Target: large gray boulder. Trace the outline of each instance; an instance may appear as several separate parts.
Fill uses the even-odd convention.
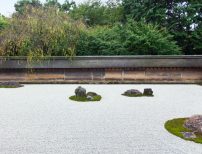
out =
[[[129,89],[131,90],[126,90],[128,91],[124,92],[124,95],[142,95],[142,94],[139,90],[133,89]]]
[[[76,87],[75,94],[77,96],[82,97],[86,97],[86,89],[81,87],[80,85],[77,89]]]
[[[195,115],[191,117],[186,120],[184,124],[185,127],[193,131],[194,132],[196,132],[202,134],[202,115]]]

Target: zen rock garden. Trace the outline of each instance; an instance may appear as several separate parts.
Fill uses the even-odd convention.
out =
[[[75,89],[75,95],[68,98],[71,100],[82,102],[98,101],[100,101],[102,97],[96,93],[94,92],[86,92],[86,89],[80,86],[79,87]]]
[[[146,96],[150,97],[155,96],[153,94],[153,90],[151,88],[147,88],[143,90],[145,91],[143,93],[136,89],[132,89],[128,90],[122,94],[122,95],[130,97],[139,97]]]
[[[55,84],[28,84],[21,88],[5,89],[1,87],[0,92],[1,99],[0,104],[1,115],[0,118],[1,128],[0,126],[1,133],[0,137],[2,141],[0,144],[1,148],[0,153],[35,153],[58,153],[62,154],[71,153],[124,153],[140,153],[147,154],[151,153],[160,154],[187,154],[201,154],[202,148],[202,119],[201,110],[202,106],[201,101],[202,97],[201,93],[202,88],[197,85],[159,85],[146,84],[136,85],[104,85],[98,84],[94,85],[86,84],[65,84],[61,85]],[[126,91],[127,94],[141,97],[127,97],[120,94]],[[145,95],[154,96],[155,97],[144,97]],[[190,116],[197,113],[201,115]],[[179,91],[186,88],[186,91]],[[176,115],[180,116],[176,120]]]
[[[195,115],[188,118],[181,118],[170,120],[165,123],[165,127],[168,131],[174,135],[175,135],[182,138],[183,139],[193,141],[197,143],[201,143],[202,145],[202,115]]]
[[[102,97],[96,93],[94,92],[86,92],[86,89],[80,86],[79,87],[75,89],[75,95],[68,98],[70,99],[70,100],[82,102],[96,101],[100,101]],[[140,97],[145,96],[152,97],[153,95],[153,90],[150,88],[146,88],[143,93],[138,90],[134,89],[127,90],[123,95],[122,93],[122,95],[130,97]]]
[[[0,88],[16,88],[23,87],[23,85],[17,82],[1,82],[0,84]]]

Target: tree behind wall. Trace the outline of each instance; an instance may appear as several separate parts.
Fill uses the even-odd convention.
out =
[[[25,10],[26,12],[26,8],[28,5],[36,8],[41,7],[42,7],[42,2],[41,4],[40,0],[18,0],[16,4],[14,6],[17,13],[21,13],[22,14]]]
[[[69,12],[70,16],[74,19],[76,20],[81,19],[89,26],[104,25],[112,25],[117,22],[120,22],[122,19],[123,10],[121,5],[122,4],[117,1],[114,1],[110,0],[106,2],[108,3],[104,5],[101,1],[97,0],[93,0],[95,1],[87,1],[78,5],[79,6],[75,6],[74,9]]]
[[[162,27],[166,27],[173,36],[174,34],[174,38],[177,42],[180,47],[181,47],[184,54],[199,54],[198,50],[196,50],[196,45],[194,39],[196,35],[202,37],[200,32],[197,27],[198,26],[200,27],[202,20],[202,0],[146,0],[142,1],[138,0],[123,0],[124,14],[125,21],[127,18],[131,18],[135,20],[136,21],[143,21],[146,23],[158,24]]]
[[[167,29],[170,34],[174,36],[174,39],[181,48],[184,54],[202,54],[201,41],[202,35],[201,31],[202,13],[202,0],[123,0],[122,3],[116,0],[109,0],[105,5],[98,0],[94,0],[85,2],[77,6],[74,2],[66,0],[65,3],[61,4],[56,0],[47,0],[42,6],[45,8],[49,6],[53,6],[64,12],[69,14],[73,19],[77,20],[81,20],[90,28],[90,32],[94,28],[97,32],[97,26],[105,26],[100,29],[104,29],[111,32],[111,28],[118,23],[127,24],[128,18],[146,25],[150,24],[154,25],[158,25],[158,29]],[[25,4],[29,1],[29,4],[35,7],[41,6],[40,2],[36,0],[22,0],[17,3],[21,4]],[[100,35],[95,35],[99,38],[92,37],[97,41],[93,41],[94,47],[90,48],[97,48],[98,44],[94,43],[100,43]],[[90,38],[88,44],[92,43]],[[107,37],[108,37],[107,33],[103,32]],[[88,40],[84,40],[81,42],[85,42]],[[112,51],[113,52],[108,54],[117,53]],[[35,4],[40,3],[40,6]],[[111,49],[111,46],[107,46]],[[26,6],[24,5],[18,5],[21,6]],[[144,33],[141,34],[144,35]]]
[[[27,6],[25,11],[21,15],[21,13],[14,14],[12,18],[9,21],[9,25],[1,32],[0,37],[0,54],[4,56],[27,56],[31,58],[34,57],[55,56],[71,56],[75,55],[75,50],[80,33],[80,30],[84,27],[83,24],[78,21],[74,21],[69,18],[68,15],[62,12],[58,11],[58,9],[53,7],[49,8],[36,8],[31,6]]]

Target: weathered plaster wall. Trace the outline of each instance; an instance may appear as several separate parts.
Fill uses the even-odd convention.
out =
[[[49,60],[45,60],[38,63],[27,64],[26,58],[22,57],[16,57],[8,59],[5,61],[0,57],[0,81],[17,81],[27,83],[86,83],[90,82],[95,83],[108,83],[112,82],[119,83],[151,83],[193,83],[202,82],[202,56],[136,56],[124,57],[77,57],[73,60],[69,60],[62,57],[54,57]]]

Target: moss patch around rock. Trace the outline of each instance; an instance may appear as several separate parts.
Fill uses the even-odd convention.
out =
[[[23,85],[17,82],[0,82],[0,88],[18,88],[23,87]]]
[[[92,100],[90,100],[86,97],[79,97],[74,95],[74,96],[69,97],[70,100],[81,102],[92,102],[90,101],[95,102],[96,101],[100,101],[102,97],[99,95],[94,96]]]
[[[176,119],[168,120],[165,124],[165,126],[164,124],[166,130],[172,134],[181,138],[185,140],[191,141],[202,144],[202,135],[198,134],[195,133],[196,137],[197,138],[185,138],[182,133],[183,132],[190,132],[192,131],[184,127],[185,120],[188,118],[178,118]]]
[[[19,88],[23,86],[12,86],[0,85],[0,88]]]

